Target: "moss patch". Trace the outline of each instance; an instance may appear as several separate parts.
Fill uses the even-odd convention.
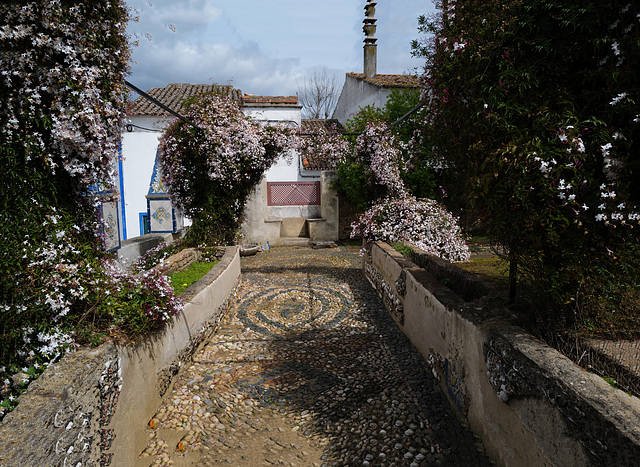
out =
[[[462,269],[472,273],[483,279],[502,287],[508,288],[508,281],[509,263],[507,260],[497,257],[480,257],[472,258],[471,261],[463,263],[456,263],[456,265]]]

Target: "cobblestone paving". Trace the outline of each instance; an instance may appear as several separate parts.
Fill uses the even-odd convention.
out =
[[[361,259],[355,247],[319,250],[280,247],[242,260],[242,283],[235,302],[208,343],[183,373],[147,429],[150,441],[136,465],[214,466],[222,464],[237,466],[422,466],[426,465],[491,466],[476,438],[460,424],[420,355],[396,327],[361,272]]]

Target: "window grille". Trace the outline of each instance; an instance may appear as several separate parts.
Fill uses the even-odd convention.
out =
[[[305,206],[320,205],[320,181],[316,182],[268,182],[267,186],[268,206]]]

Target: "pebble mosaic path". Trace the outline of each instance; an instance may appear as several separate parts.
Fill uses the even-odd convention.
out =
[[[459,422],[423,359],[397,328],[361,272],[361,258],[356,246],[316,250],[298,247],[282,247],[242,259],[242,283],[231,307],[210,339],[183,373],[147,428],[149,443],[136,462],[137,466],[359,466],[491,466],[478,440]]]

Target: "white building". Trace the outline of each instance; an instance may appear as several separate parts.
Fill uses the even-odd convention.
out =
[[[335,209],[330,212],[323,211],[323,200],[331,201],[335,195],[328,182],[322,183],[332,175],[322,172],[329,168],[323,162],[308,158],[302,162],[296,153],[287,158],[280,159],[266,174],[247,204],[246,219],[243,229],[244,243],[263,243],[278,244],[290,237],[301,242],[308,242],[312,240],[337,240],[337,197],[335,201]],[[168,216],[166,206],[161,206],[162,216],[157,216],[148,203],[153,203],[150,185],[157,187],[160,181],[153,169],[162,131],[175,117],[148,99],[140,97],[134,101],[127,131],[122,138],[123,167],[121,177],[124,205],[123,240],[147,233],[149,224],[153,227],[154,219]],[[282,123],[297,129],[302,129],[301,109],[296,95],[283,97],[242,95],[240,91],[228,86],[173,83],[164,88],[152,88],[146,94],[181,115],[185,115],[184,100],[195,95],[207,92],[216,92],[225,94],[239,102],[248,117],[270,124]],[[330,221],[325,218],[325,214],[329,215]],[[310,120],[307,125],[314,125]]]
[[[376,29],[375,8],[376,4],[375,0],[367,0],[363,30],[365,34],[363,73],[347,73],[342,91],[333,114],[332,118],[337,120],[343,125],[361,109],[370,105],[380,108],[384,107],[393,89],[412,88],[419,88],[418,77],[414,75],[384,74],[377,74],[377,47],[375,35]]]

